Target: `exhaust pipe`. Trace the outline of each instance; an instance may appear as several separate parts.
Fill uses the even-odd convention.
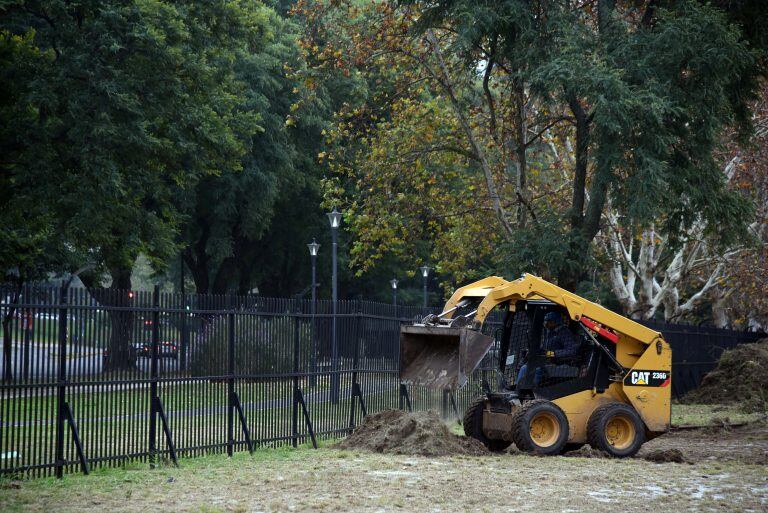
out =
[[[493,344],[493,338],[471,329],[440,326],[416,326],[402,326],[400,334],[400,378],[402,383],[442,389],[458,389],[465,385],[469,376],[474,371]]]

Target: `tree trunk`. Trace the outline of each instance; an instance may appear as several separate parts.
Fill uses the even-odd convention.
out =
[[[130,310],[110,310],[109,315],[111,327],[111,331],[106,362],[105,371],[121,370],[134,368],[136,363],[136,355],[133,346],[134,312]],[[129,292],[131,288],[131,269],[119,269],[111,271],[112,281],[110,291],[116,306],[133,307],[133,298],[129,297]]]
[[[726,298],[727,297],[725,291],[718,287],[718,288],[714,294],[714,299],[712,305],[712,316],[714,325],[718,328],[727,328],[730,324],[730,320],[727,309]]]
[[[517,213],[517,226],[521,229],[525,227],[527,219],[527,209],[529,205],[527,182],[527,139],[526,106],[524,85],[520,80],[516,84],[516,89],[515,93],[516,113],[515,127],[516,131],[516,156],[517,164],[516,193],[518,202]]]
[[[110,270],[112,284],[107,288],[99,287],[95,277],[89,276],[81,276],[81,280],[88,288],[89,293],[106,311],[110,325],[110,334],[108,339],[102,372],[133,369],[136,364],[136,352],[133,346],[134,316],[134,311],[127,309],[135,306],[134,300],[129,293],[131,289],[131,268],[116,268]]]
[[[567,259],[557,276],[558,285],[570,291],[575,291],[579,282],[585,271],[584,266],[589,250],[590,239],[585,240],[583,230],[585,217],[584,208],[586,201],[586,180],[588,168],[590,125],[590,119],[580,101],[573,94],[567,93],[568,104],[575,120],[575,157],[574,176],[572,190],[572,201],[570,215],[570,228],[567,243]]]
[[[576,121],[575,146],[575,163],[572,193],[571,216],[571,228],[578,229],[582,226],[586,192],[586,180],[588,165],[588,159],[590,124],[589,119],[581,104],[575,96],[569,95],[568,100],[569,106]]]

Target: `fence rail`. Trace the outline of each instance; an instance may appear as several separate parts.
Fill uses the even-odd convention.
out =
[[[301,444],[348,433],[367,413],[389,408],[438,409],[444,416],[459,415],[484,384],[496,385],[494,350],[464,388],[455,393],[401,385],[398,378],[399,352],[399,326],[433,310],[361,301],[338,301],[335,342],[333,338],[331,301],[317,301],[314,310],[309,300],[277,299],[249,296],[180,295],[175,293],[28,286],[19,291],[0,287],[3,351],[0,361],[0,474],[57,475],[135,460],[150,462],[202,454],[248,450],[264,445]],[[705,372],[712,369],[722,350],[756,339],[754,334],[675,325],[650,325],[663,332],[674,348],[674,391],[677,396],[696,386]],[[490,334],[499,325],[500,318],[491,316],[485,326]]]

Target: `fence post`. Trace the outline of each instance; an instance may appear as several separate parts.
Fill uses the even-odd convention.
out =
[[[25,381],[29,379],[31,350],[30,346],[33,333],[34,317],[31,308],[27,308],[22,311],[23,343],[22,355],[23,360],[22,367],[22,377]],[[28,287],[28,285],[24,285],[24,292],[22,292],[22,297],[27,298],[26,302],[31,302]]]
[[[228,432],[227,453],[231,458],[234,448],[234,406],[233,402],[234,392],[235,360],[235,329],[234,296],[230,295],[228,301],[230,309],[228,316],[228,395],[227,424]]]
[[[296,303],[294,318],[294,333],[293,356],[293,393],[292,416],[292,446],[297,448],[298,442],[298,416],[299,402],[298,398],[299,384],[300,360],[300,328],[299,324],[300,320],[300,300],[295,299]]]
[[[67,331],[67,305],[69,282],[63,284],[60,293],[59,313],[58,354],[59,358],[58,365],[57,398],[56,453],[55,476],[59,479],[63,477],[63,468],[65,463],[64,452],[64,432],[66,393],[66,353]]]
[[[159,286],[157,285],[153,289],[152,304],[152,322],[151,345],[150,379],[150,406],[149,429],[149,456],[150,468],[154,468],[157,448],[156,449],[157,417],[156,399],[158,396],[158,370],[159,348]]]
[[[362,315],[362,304],[358,299],[357,304],[355,319],[354,341],[353,362],[350,398],[350,410],[348,427],[350,435],[355,426],[355,398],[357,397],[361,404],[361,409],[365,412],[361,389],[358,383],[359,352]]]
[[[310,329],[311,351],[310,357],[311,365],[310,370],[311,374],[309,383],[312,388],[316,387],[317,383],[317,366],[316,313],[317,303],[316,256],[312,256],[312,275],[311,298],[311,324]]]
[[[442,400],[441,404],[442,416],[443,420],[447,420],[448,418],[448,393],[447,389],[443,389],[442,392]]]
[[[181,298],[181,307],[182,311],[181,316],[181,335],[180,362],[179,367],[181,371],[187,371],[188,339],[187,312],[187,295],[182,291]]]

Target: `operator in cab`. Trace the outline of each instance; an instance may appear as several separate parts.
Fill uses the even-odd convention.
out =
[[[558,312],[552,311],[546,314],[544,318],[544,326],[547,331],[541,349],[546,357],[553,365],[567,365],[579,352],[581,344],[581,340],[571,332],[563,322],[561,315]],[[528,367],[528,363],[524,363],[519,370],[516,381],[517,384],[521,383],[527,373]],[[538,386],[541,382],[543,374],[543,369],[539,367],[535,369],[534,378],[534,386]]]

